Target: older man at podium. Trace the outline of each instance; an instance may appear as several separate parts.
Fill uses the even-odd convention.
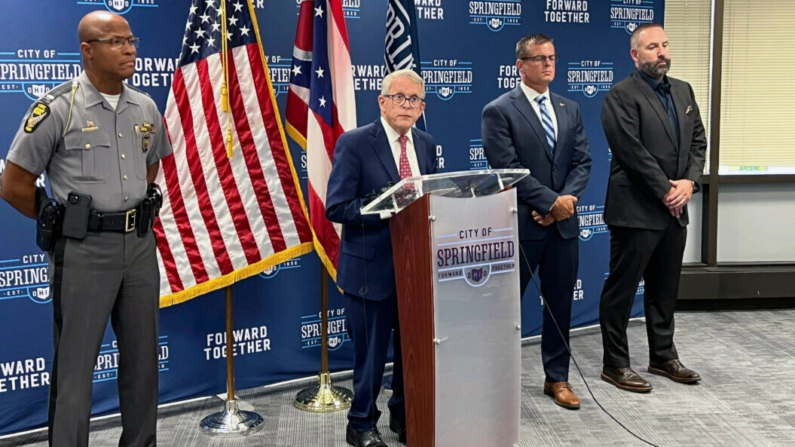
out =
[[[391,430],[397,433],[401,442],[406,443],[406,433],[401,350],[396,288],[389,222],[376,216],[364,216],[359,212],[364,203],[387,186],[404,178],[434,173],[436,169],[435,144],[431,135],[412,127],[425,109],[425,91],[423,79],[411,70],[398,70],[383,78],[381,94],[378,98],[381,117],[371,123],[346,133],[339,138],[335,149],[326,200],[326,215],[329,220],[343,225],[336,284],[344,291],[348,331],[354,347],[353,387],[355,395],[347,417],[346,442],[357,447],[386,447],[377,426],[380,413],[376,405],[385,365],[390,336],[394,327],[394,363],[393,394],[389,402]]]

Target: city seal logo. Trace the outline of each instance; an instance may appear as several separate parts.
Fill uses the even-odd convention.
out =
[[[580,231],[579,234],[580,241],[588,241],[592,239],[594,235],[603,234],[608,234],[609,232],[608,228],[604,220],[604,206],[588,205],[584,205],[580,206],[577,206],[577,214]]]
[[[481,287],[487,283],[491,275],[495,275],[514,271],[516,250],[514,236],[511,228],[502,228],[485,227],[477,228],[460,229],[457,233],[453,231],[444,231],[448,234],[434,236],[439,240],[445,240],[451,238],[459,239],[449,242],[437,242],[435,249],[437,258],[435,263],[436,267],[437,279],[439,283],[463,279],[470,287]]]
[[[480,287],[486,284],[490,275],[490,265],[481,266],[465,268],[465,275],[464,277],[467,283],[472,287]]]
[[[133,7],[157,8],[159,0],[78,0],[77,4],[82,5],[95,6],[103,5],[108,10],[114,13],[121,15],[128,13]]]
[[[19,298],[28,298],[36,304],[43,304],[51,302],[51,294],[49,284],[49,272],[45,253],[37,253],[21,256],[15,259],[0,260],[0,300]]]
[[[50,287],[39,287],[34,289],[30,290],[31,298],[44,302],[49,300],[50,296]]]
[[[36,97],[40,97],[46,94],[49,89],[48,89],[46,85],[38,84],[34,84],[30,85],[30,93]]]
[[[489,30],[493,32],[499,32],[506,26],[517,26],[521,25],[522,6],[521,0],[505,0],[495,1],[469,1],[470,25],[486,25]]]
[[[280,265],[276,265],[271,267],[262,272],[259,276],[266,279],[271,278],[277,275],[280,269]]]
[[[624,30],[627,34],[631,34],[641,24],[654,22],[655,18],[654,4],[655,0],[611,0],[610,11],[610,28]]]
[[[346,342],[350,341],[346,327],[345,308],[328,309],[328,326],[327,330],[328,346],[330,351],[335,351],[341,348]],[[317,348],[321,346],[322,342],[321,319],[319,314],[301,316],[301,339],[302,349],[313,348]]]
[[[607,92],[613,86],[614,78],[613,63],[599,60],[580,60],[582,61],[569,62],[567,68],[568,92],[581,92],[588,98],[593,98],[600,92]]]
[[[46,101],[48,93],[59,85],[76,77],[82,72],[80,53],[62,53],[52,49],[20,48],[12,51],[0,51],[7,56],[0,60],[0,90],[4,93],[22,93],[32,101],[42,100],[48,105],[51,101]]]
[[[111,11],[119,13],[127,11],[124,10],[129,8],[131,2],[123,0],[107,0],[107,6]]]
[[[575,62],[569,62],[567,69],[567,79],[569,86],[569,92],[581,92],[587,98],[593,98],[600,92],[607,92],[613,85],[614,74],[613,73],[613,63],[597,60],[583,60]]]
[[[429,61],[421,61],[421,73],[426,85],[425,89],[427,94],[431,94],[435,93],[438,98],[444,101],[450,100],[458,94],[471,94],[473,85],[473,73],[472,62],[465,62],[454,59],[437,59]]]
[[[266,279],[270,279],[276,276],[280,271],[298,268],[301,268],[300,259],[302,258],[298,257],[284,262],[271,267],[259,274],[260,277]]]

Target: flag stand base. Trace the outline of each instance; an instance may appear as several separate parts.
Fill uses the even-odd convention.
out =
[[[353,392],[345,388],[337,387],[331,384],[331,379],[328,372],[319,373],[319,383],[311,387],[303,390],[298,393],[294,401],[294,406],[299,409],[308,412],[331,412],[343,410],[350,408],[353,396]]]
[[[255,412],[239,410],[237,400],[227,400],[224,411],[212,414],[206,417],[201,421],[200,426],[203,433],[210,436],[246,436],[254,433],[263,427],[264,418]]]

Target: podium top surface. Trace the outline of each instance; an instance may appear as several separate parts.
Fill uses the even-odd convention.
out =
[[[385,191],[361,209],[361,215],[367,215],[387,213],[396,214],[419,198],[426,194],[432,194],[446,197],[467,198],[486,196],[497,193],[519,181],[531,172],[527,169],[489,169],[491,170],[462,171],[405,178]]]

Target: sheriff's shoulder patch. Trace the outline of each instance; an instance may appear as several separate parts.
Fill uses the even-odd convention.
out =
[[[24,130],[26,133],[30,133],[34,132],[37,127],[51,114],[50,108],[45,104],[41,103],[37,103],[33,108],[27,118],[26,118]]]

